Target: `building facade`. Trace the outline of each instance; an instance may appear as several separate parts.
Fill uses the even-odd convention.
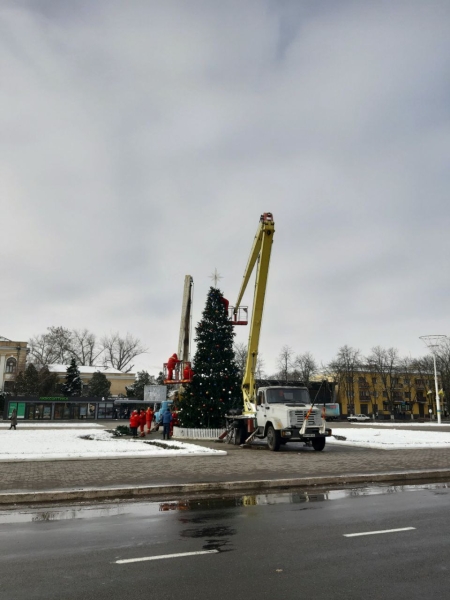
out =
[[[12,392],[14,388],[14,382],[17,375],[20,371],[24,371],[26,362],[27,352],[27,342],[19,342],[10,340],[0,336],[0,391],[8,392]]]
[[[126,396],[126,387],[135,383],[135,373],[124,373],[119,370],[110,367],[88,366],[79,366],[78,368],[83,386],[83,393],[87,393],[90,380],[91,380],[95,372],[101,371],[111,383],[110,394],[112,396],[117,396],[121,395]],[[58,377],[59,384],[62,385],[65,381],[68,365],[54,364],[48,366],[51,373],[55,373]]]
[[[356,414],[365,414],[383,419],[391,417],[410,420],[415,419],[429,418],[436,415],[435,389],[434,374],[426,373],[402,373],[398,372],[393,375],[381,375],[371,371],[362,369],[352,375],[343,376],[337,387],[336,401],[341,405],[341,414],[345,415]],[[441,391],[440,396],[442,415],[446,416],[445,402]],[[441,390],[440,380],[437,387]]]

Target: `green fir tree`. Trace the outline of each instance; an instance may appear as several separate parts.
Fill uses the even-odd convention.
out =
[[[208,293],[206,305],[201,319],[196,328],[196,336],[197,348],[193,362],[194,375],[192,381],[186,385],[179,414],[180,425],[184,427],[201,428],[216,428],[224,425],[226,412],[234,406],[241,406],[241,386],[233,348],[234,330],[226,310],[222,293],[219,289],[211,287]]]
[[[39,374],[36,368],[33,364],[30,364],[26,367],[25,372],[20,372],[16,378],[15,385],[15,391],[16,395],[23,396],[37,396],[39,393]]]
[[[70,397],[74,396],[77,397],[81,396],[82,384],[80,373],[77,366],[75,359],[73,358],[69,366],[66,371],[65,383],[62,387],[62,392],[66,397]]]
[[[155,379],[148,372],[143,370],[137,373],[136,379],[134,383],[130,386],[126,386],[127,396],[129,398],[133,398],[141,400],[145,399],[144,398],[144,389],[146,385],[155,385]]]
[[[89,383],[89,396],[94,397],[105,398],[105,399],[109,397],[110,393],[111,382],[107,378],[105,374],[97,370],[93,375]]]

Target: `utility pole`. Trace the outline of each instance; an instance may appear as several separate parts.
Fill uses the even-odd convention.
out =
[[[448,337],[444,335],[428,335],[426,336],[420,336],[420,338],[427,346],[431,353],[433,357],[434,370],[435,392],[436,409],[437,413],[437,418],[438,424],[441,424],[441,411],[439,393],[437,372],[436,357],[439,348],[444,340]]]

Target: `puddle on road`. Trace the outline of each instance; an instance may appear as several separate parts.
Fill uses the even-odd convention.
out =
[[[305,509],[309,508],[313,503],[376,495],[382,495],[418,491],[431,491],[437,494],[447,493],[450,488],[450,482],[413,485],[398,485],[360,486],[351,488],[307,491],[276,492],[200,497],[161,502],[147,502],[125,501],[104,504],[59,506],[8,510],[0,510],[0,525],[4,524],[57,521],[123,516],[154,516],[166,512],[176,512],[180,521],[185,524],[191,523],[198,525],[207,523],[209,519],[225,518],[229,513],[218,514],[217,511],[227,509],[286,504],[306,504]],[[208,535],[207,526],[200,530],[204,535],[189,534],[189,529],[184,533],[185,537],[222,537],[215,535]],[[235,532],[228,531],[222,535],[233,535]],[[209,516],[206,511],[214,511]],[[197,511],[204,514],[195,515]]]

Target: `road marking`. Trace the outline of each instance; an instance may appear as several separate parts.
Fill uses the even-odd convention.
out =
[[[219,550],[215,549],[213,550],[197,551],[191,552],[163,555],[144,557],[129,559],[120,560],[116,561],[116,564],[122,564],[138,562],[157,560],[172,558],[176,558],[181,557],[199,555],[210,554],[219,552]]]
[[[413,527],[407,527],[403,528],[399,528],[395,529],[383,530],[368,532],[358,533],[348,534],[344,534],[344,537],[355,537],[368,535],[372,535],[388,533],[400,532],[405,531],[414,530],[417,528]]]

